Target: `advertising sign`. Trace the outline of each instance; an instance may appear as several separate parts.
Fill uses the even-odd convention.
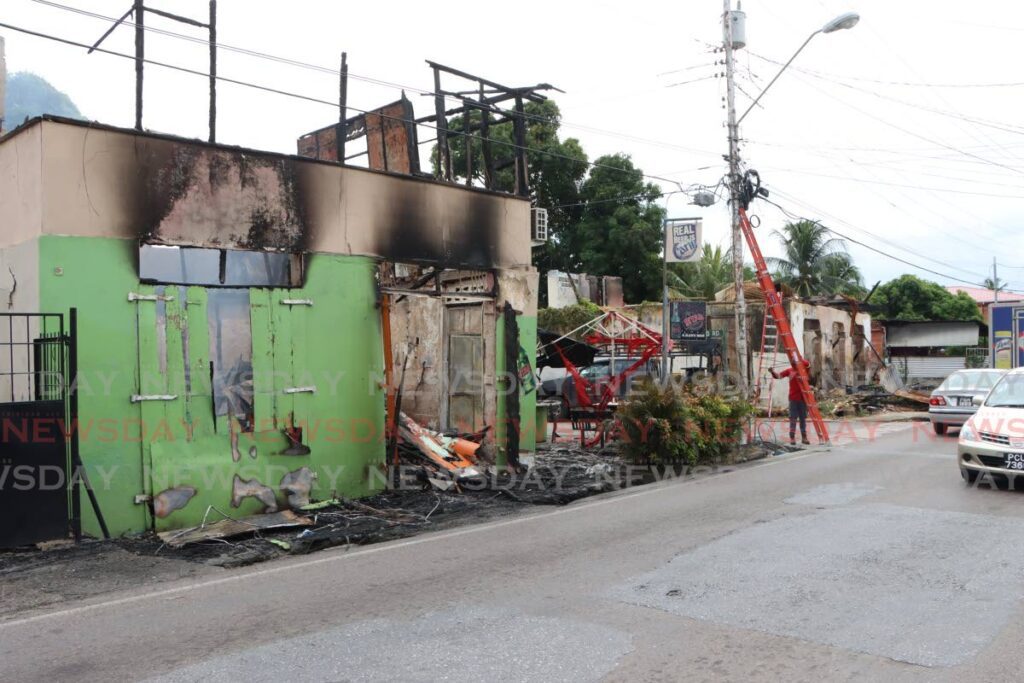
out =
[[[707,309],[706,302],[700,301],[679,301],[670,303],[670,337],[674,340],[703,340],[707,335]]]
[[[665,224],[665,259],[668,263],[697,261],[700,257],[702,238],[702,220],[697,218],[690,219],[668,219]]]

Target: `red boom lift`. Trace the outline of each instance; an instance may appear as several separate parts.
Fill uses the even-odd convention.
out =
[[[780,296],[770,275],[747,214],[750,201],[757,196],[767,197],[768,191],[761,188],[759,174],[751,170],[746,173],[741,184],[739,214],[741,228],[754,262],[758,283],[765,296],[767,311],[774,319],[778,337],[792,367],[796,370],[798,382],[808,409],[808,413],[820,442],[827,444],[830,440],[829,433],[818,407],[803,359],[796,345]]]

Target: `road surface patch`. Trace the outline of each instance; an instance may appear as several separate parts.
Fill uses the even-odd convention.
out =
[[[825,506],[844,505],[882,489],[881,487],[855,483],[838,483],[819,486],[797,494],[784,500],[785,503],[793,505],[804,505]]]
[[[476,606],[426,613],[411,621],[384,619],[368,620],[288,639],[197,663],[149,680],[165,682],[212,680],[241,680],[270,683],[339,680],[358,682],[385,682],[400,681],[433,683],[441,680],[544,682],[555,680],[596,681],[604,677],[632,647],[630,634],[609,627],[568,618],[528,615],[518,610]]]
[[[998,517],[874,504],[823,509],[807,515],[789,516],[749,527],[677,556],[661,568],[637,577],[613,593],[621,600],[687,617],[802,639],[925,666],[955,666],[975,656],[1002,631],[1024,596],[1024,529],[1019,521]]]

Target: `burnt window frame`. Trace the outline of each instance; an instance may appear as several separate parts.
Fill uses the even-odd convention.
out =
[[[291,289],[300,288],[304,285],[305,273],[305,261],[304,254],[291,252],[236,249],[217,247],[203,247],[191,245],[179,245],[140,241],[136,256],[136,270],[140,282],[148,284],[240,289],[256,288],[277,289]],[[197,278],[190,281],[188,277],[155,277],[143,272],[144,252],[148,249],[175,249],[182,253],[192,252],[216,254],[217,260],[217,277],[215,282],[212,277]],[[231,281],[228,277],[230,254],[248,255],[253,254],[282,259],[285,267],[284,278],[280,281],[267,280],[250,283]],[[183,261],[182,273],[187,274]],[[209,263],[205,267],[209,269]]]

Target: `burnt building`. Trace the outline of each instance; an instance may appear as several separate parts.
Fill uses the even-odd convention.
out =
[[[386,487],[388,425],[399,400],[405,413],[434,428],[484,434],[498,468],[532,448],[533,436],[517,417],[534,415],[532,388],[516,381],[535,348],[538,276],[531,265],[531,206],[525,192],[504,193],[421,173],[410,118],[399,108],[329,128],[334,134],[367,136],[367,168],[338,163],[337,137],[329,143],[334,159],[317,149],[318,135],[299,138],[300,155],[283,155],[52,117],[35,118],[0,139],[0,344],[0,401],[6,440],[26,440],[22,419],[51,399],[52,416],[69,429],[55,429],[56,448],[75,448],[66,461],[68,475],[80,458],[111,535],[198,525],[212,508],[241,516],[285,508],[307,500],[366,496]],[[41,507],[62,505],[52,497],[18,499],[26,525]],[[93,508],[81,505],[85,532],[100,534]],[[27,457],[36,445],[5,446],[6,461]],[[74,517],[80,492],[74,484],[63,511]],[[51,357],[45,352],[56,342],[74,344]]]

